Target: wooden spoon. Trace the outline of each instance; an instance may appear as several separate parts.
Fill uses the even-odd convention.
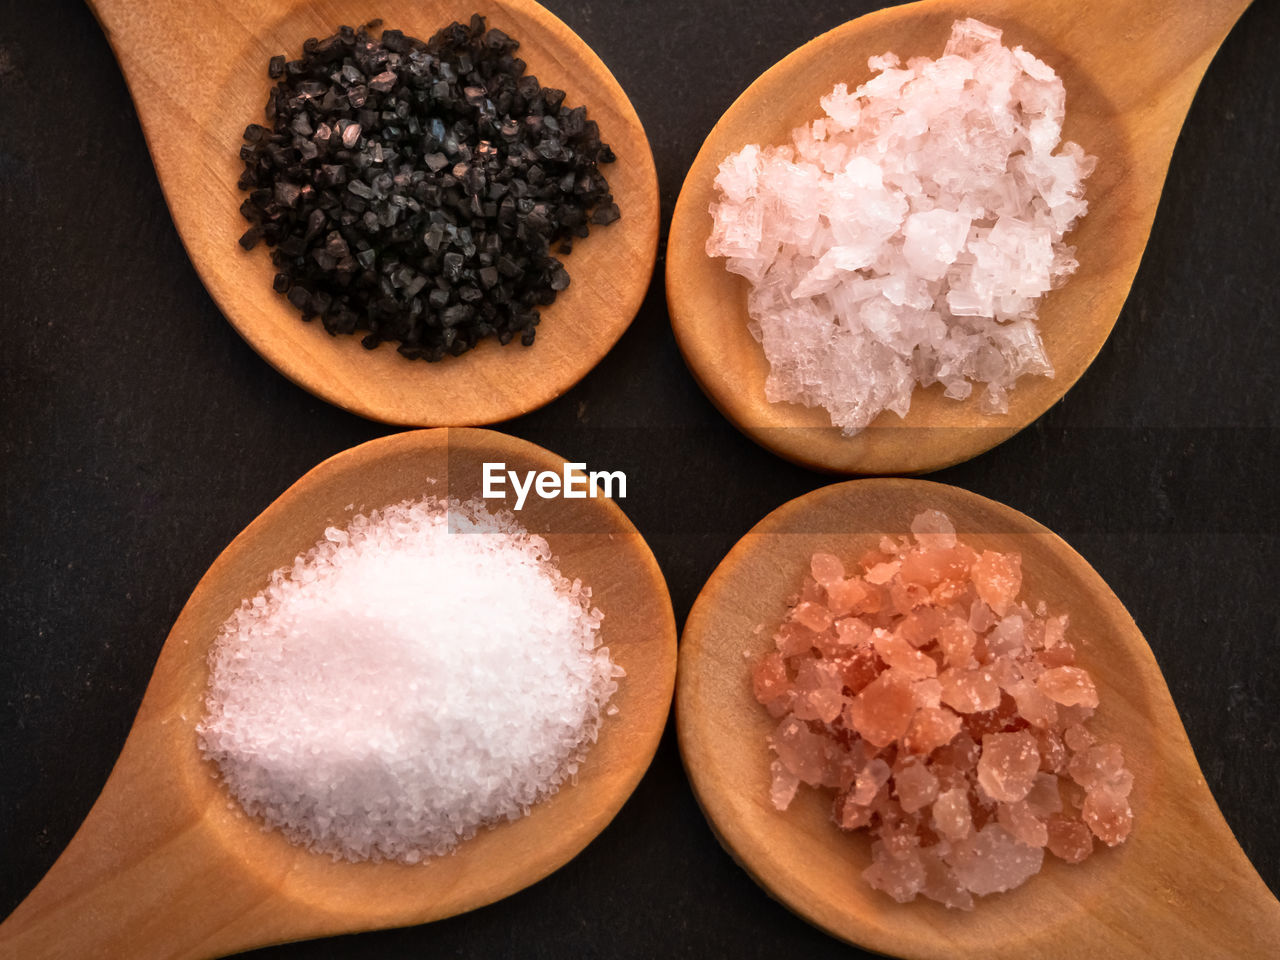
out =
[[[292,486],[227,547],[200,581],[168,636],[132,730],[101,795],[69,846],[34,891],[0,927],[0,957],[15,960],[50,958],[207,958],[283,941],[426,922],[467,911],[521,890],[569,861],[611,821],[642,776],[654,753],[667,717],[674,682],[676,629],[664,579],[648,547],[619,508],[610,500],[529,500],[517,517],[529,530],[547,536],[562,573],[592,586],[594,603],[603,611],[602,641],[627,674],[613,700],[620,712],[606,720],[576,779],[520,820],[483,831],[452,854],[420,864],[338,862],[296,846],[242,814],[198,751],[193,728],[203,713],[207,652],[219,626],[240,602],[266,585],[268,575],[320,540],[327,525],[343,525],[358,512],[430,494],[468,498],[481,494],[481,463],[502,460],[511,470],[563,470],[564,460],[532,444],[490,430],[444,429],[404,433],[364,444],[324,461]]]
[[[607,67],[571,29],[532,0],[488,0],[478,3],[441,0],[325,0],[218,0],[202,3],[89,0],[124,71],[175,224],[200,277],[226,317],[261,356],[297,385],[350,411],[383,422],[421,426],[489,424],[533,410],[567,391],[605,355],[632,321],[648,286],[656,256],[658,229],[657,179],[649,144],[633,107]],[[594,229],[564,260],[572,283],[543,314],[533,347],[484,342],[466,356],[433,364],[405,360],[389,343],[367,352],[356,337],[329,337],[318,323],[304,324],[290,303],[272,290],[273,269],[265,244],[247,254],[236,242],[248,225],[238,211],[244,196],[235,186],[243,166],[238,156],[246,124],[261,122],[270,84],[265,68],[271,55],[299,56],[305,38],[329,36],[342,24],[359,25],[379,16],[387,25],[424,39],[455,20],[466,21],[476,11],[521,42],[519,54],[542,83],[567,90],[567,103],[585,105],[619,159],[603,168],[623,216],[618,222]]]
[[[759,77],[726,112],[706,140],[686,178],[675,209],[667,251],[666,295],[676,337],[691,371],[711,400],[743,432],[769,450],[808,467],[848,473],[914,473],[934,470],[968,459],[998,444],[1037,418],[1076,382],[1105,342],[1129,291],[1148,238],[1176,138],[1200,80],[1218,47],[1250,0],[1200,0],[1170,4],[1155,0],[1113,3],[1102,0],[924,0],[862,16],[809,42]],[[842,436],[823,409],[766,402],[763,387],[768,368],[762,349],[747,330],[746,279],[726,272],[723,259],[705,254],[718,163],[747,144],[787,144],[792,129],[822,114],[817,102],[839,81],[853,86],[868,79],[867,58],[890,50],[906,57],[941,55],[953,21],[971,16],[1003,29],[1006,46],[1021,44],[1059,72],[1068,95],[1064,139],[1077,141],[1100,161],[1087,183],[1088,215],[1067,238],[1077,249],[1080,270],[1040,305],[1040,327],[1056,377],[1022,377],[1011,392],[1009,413],[990,417],[978,411],[979,389],[964,403],[945,399],[940,385],[916,392],[905,420],[886,412],[853,439]]]
[[[1280,938],[1280,908],[1231,834],[1208,790],[1154,657],[1127,611],[1089,564],[1053,533],[1019,512],[961,489],[918,480],[879,479],[838,483],[797,498],[771,513],[734,546],[695,601],[681,639],[676,711],[681,752],[699,803],[726,850],[773,896],[829,934],[877,951],[914,960],[1114,958],[1270,958]],[[1019,551],[1023,556],[1024,597],[1070,615],[1069,633],[1100,691],[1101,703],[1092,725],[1102,739],[1119,741],[1134,777],[1134,831],[1123,846],[1097,849],[1087,861],[1073,867],[1047,854],[1042,872],[1012,892],[980,898],[972,912],[950,910],[924,898],[902,905],[868,886],[859,874],[871,863],[867,835],[841,832],[830,821],[831,798],[804,786],[786,813],[775,811],[769,797],[771,755],[765,739],[777,724],[752,696],[751,666],[766,650],[816,551],[842,556],[848,568],[885,533],[904,534],[913,516],[929,507],[949,514],[963,540],[976,548]]]

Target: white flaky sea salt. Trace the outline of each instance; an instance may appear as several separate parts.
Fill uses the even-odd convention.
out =
[[[481,503],[431,500],[403,503],[357,517],[344,529],[328,528],[321,543],[272,575],[268,587],[240,607],[224,624],[212,649],[205,715],[197,730],[201,747],[243,809],[310,849],[348,860],[389,859],[411,863],[449,851],[484,825],[518,818],[577,772],[622,673],[598,641],[602,613],[590,605],[590,588],[560,575],[545,539],[527,532],[509,515],[490,515]]]
[[[965,399],[975,383],[986,384],[980,407],[989,414],[1007,411],[1007,391],[1021,374],[1053,375],[1035,321],[1038,301],[1078,267],[1064,236],[1087,210],[1082,184],[1096,163],[1074,142],[1060,143],[1065,100],[1063,85],[1052,69],[1020,47],[1010,50],[1001,44],[1001,31],[973,19],[957,22],[941,59],[913,58],[905,65],[892,53],[868,61],[875,76],[850,94],[843,83],[820,101],[826,116],[794,131],[791,146],[748,146],[720,164],[708,255],[727,257],[727,268],[749,279],[751,331],[761,341],[771,368],[766,385],[767,400],[824,407],[847,435],[861,430],[887,408],[905,417],[915,385],[942,383],[949,398]]]

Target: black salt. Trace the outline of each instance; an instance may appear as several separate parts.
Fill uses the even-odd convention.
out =
[[[565,107],[565,91],[542,87],[514,54],[519,44],[475,15],[467,26],[456,22],[425,42],[388,29],[375,40],[366,28],[342,27],[333,37],[305,41],[301,60],[272,59],[267,72],[276,81],[267,106],[268,127],[252,124],[246,130],[240,186],[249,196],[240,209],[252,225],[240,242],[249,249],[260,239],[273,247],[274,285],[308,320],[319,317],[330,334],[365,332],[361,342],[371,350],[383,341],[398,342],[401,355],[430,360],[463,353],[485,337],[532,344],[539,313],[570,280],[551,247],[565,254],[590,226],[612,223],[620,214],[598,165],[615,159],[583,107]]]

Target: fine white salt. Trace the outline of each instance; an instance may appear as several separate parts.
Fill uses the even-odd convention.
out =
[[[518,818],[578,771],[622,673],[598,641],[602,613],[590,605],[591,589],[560,574],[545,538],[528,533],[510,514],[490,515],[481,503],[429,498],[355,516],[345,529],[329,528],[316,546],[271,576],[269,587],[245,602],[224,624],[211,651],[206,715],[197,728],[200,746],[246,812],[316,851],[347,860],[386,859],[411,863],[448,852],[483,826]]]
[[[1059,143],[1065,107],[1065,89],[1052,69],[1022,48],[1004,48],[999,30],[972,19],[956,22],[942,58],[901,61],[892,52],[868,61],[875,76],[852,93],[842,83],[820,101],[825,116],[795,130],[791,146],[749,145],[720,164],[708,255],[728,258],[726,268],[749,279],[750,330],[762,344],[771,369],[766,384],[767,400],[824,407],[845,434],[857,433],[886,409],[905,417],[915,385],[943,384],[947,398],[966,399],[976,383],[986,385],[979,406],[988,414],[1008,411],[1007,391],[1022,374],[1054,375],[1035,322],[1038,301],[1078,268],[1064,236],[1087,210],[1082,184],[1096,164],[1076,143]]]

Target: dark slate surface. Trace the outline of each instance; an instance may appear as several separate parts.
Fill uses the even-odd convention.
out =
[[[202,288],[171,225],[124,82],[89,11],[71,0],[5,1],[0,7],[0,300],[4,339],[0,352],[4,532],[0,553],[0,916],[8,913],[45,873],[89,809],[125,738],[160,645],[188,593],[220,549],[293,480],[326,456],[389,431],[315,400],[277,375],[238,338]],[[1145,261],[1113,336],[1083,380],[1033,427],[977,460],[933,475],[1015,506],[1064,535],[1113,586],[1154,648],[1212,790],[1243,846],[1273,891],[1280,886],[1280,844],[1273,795],[1280,786],[1280,667],[1277,658],[1277,367],[1277,194],[1280,4],[1258,2],[1246,13],[1208,73],[1178,146]],[[477,912],[434,925],[264,950],[261,957],[556,957],[859,956],[775,905],[718,847],[694,803],[670,730],[649,773],[614,823],[573,863],[525,892]],[[830,479],[781,462],[744,439],[715,412],[683,368],[665,313],[660,264],[644,309],[616,349],[567,397],[501,428],[572,458],[629,473],[627,511],[649,540],[667,576],[681,621],[706,577],[734,541],[771,508]],[[856,2],[552,2],[548,4],[593,45],[629,92],[650,134],[660,176],[665,228],[684,173],[713,122],[754,76],[813,35],[876,5]]]

